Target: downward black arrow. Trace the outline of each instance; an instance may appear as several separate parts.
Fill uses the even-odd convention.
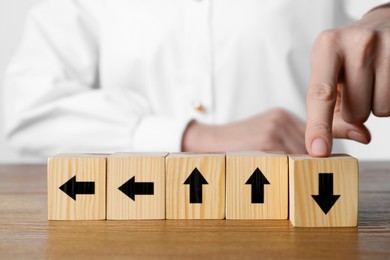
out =
[[[76,179],[76,175],[73,177],[61,186],[58,188],[61,190],[74,200],[76,201],[76,195],[79,194],[95,194],[95,183],[93,182],[77,182]]]
[[[184,183],[186,185],[190,185],[190,202],[191,204],[196,203],[202,203],[202,185],[207,184],[209,183],[206,180],[202,175],[196,167],[192,172],[190,176],[188,177]]]
[[[134,201],[135,201],[135,195],[153,195],[154,193],[154,183],[152,182],[144,182],[136,183],[135,180],[135,176],[134,176],[121,186],[118,189]]]
[[[333,195],[333,173],[320,173],[319,176],[319,194],[317,195],[312,195],[313,198],[320,207],[326,215],[336,202],[340,196],[341,195]]]
[[[251,190],[252,194],[250,195],[252,196],[251,201],[253,204],[256,203],[264,203],[264,185],[270,184],[259,168],[256,168],[256,169],[250,177],[245,184],[250,185],[252,185]]]

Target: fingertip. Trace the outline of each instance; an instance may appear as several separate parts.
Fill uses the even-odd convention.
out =
[[[328,143],[322,138],[318,138],[314,139],[309,150],[309,154],[314,157],[327,157],[330,155],[330,151]]]
[[[349,130],[347,134],[348,139],[350,139],[364,144],[368,144],[371,140],[371,136],[366,134],[365,133],[354,130]]]

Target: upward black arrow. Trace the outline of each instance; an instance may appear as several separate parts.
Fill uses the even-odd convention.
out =
[[[320,207],[325,214],[327,214],[336,202],[340,196],[341,195],[333,195],[333,173],[320,173],[319,176],[319,194],[317,195],[312,195],[313,198]]]
[[[197,168],[195,168],[190,175],[186,180],[184,183],[186,185],[190,185],[190,202],[191,204],[196,203],[202,203],[202,185],[207,184],[209,184],[208,183]]]
[[[135,195],[153,195],[154,193],[154,183],[152,182],[144,182],[136,183],[135,180],[135,176],[134,176],[117,189],[121,191],[134,201],[135,201]]]
[[[76,201],[76,195],[79,194],[95,194],[95,183],[93,182],[77,182],[76,179],[76,175],[70,179],[65,183],[61,186],[58,188],[61,190],[74,200]]]
[[[269,182],[259,168],[256,168],[252,175],[250,177],[245,184],[250,185],[252,185],[251,190],[251,201],[253,204],[256,203],[264,203],[264,185],[270,184]]]

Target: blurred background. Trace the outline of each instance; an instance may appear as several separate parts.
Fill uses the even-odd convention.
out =
[[[0,0],[0,100],[2,100],[2,95],[3,91],[2,87],[3,75],[4,69],[17,48],[23,32],[24,23],[25,17],[30,7],[43,0]],[[343,141],[337,143],[345,148],[336,148],[336,152],[346,152],[356,157],[361,160],[386,160],[390,161],[390,119],[379,119],[371,116],[367,124],[371,131],[373,138],[372,143],[366,146],[348,141]],[[42,159],[20,156],[7,145],[3,133],[3,105],[1,102],[0,109],[0,163],[38,162],[42,162]]]
[[[12,56],[15,52],[22,36],[25,18],[28,11],[33,5],[42,1],[40,0],[0,0],[0,103],[0,163],[35,162],[39,162],[39,160],[20,156],[7,145],[4,138],[3,129],[3,105],[2,101],[3,95],[3,89],[2,87],[4,70]]]

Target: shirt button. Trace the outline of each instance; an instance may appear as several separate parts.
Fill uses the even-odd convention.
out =
[[[193,108],[197,111],[202,113],[205,112],[205,107],[199,102],[193,102]]]

